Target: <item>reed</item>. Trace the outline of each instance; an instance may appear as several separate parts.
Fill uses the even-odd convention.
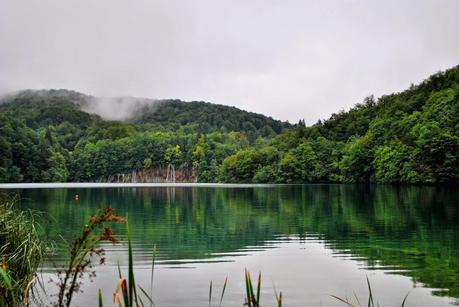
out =
[[[18,198],[9,196],[4,194],[0,194],[0,252],[2,264],[0,271],[0,302],[7,305],[14,305],[20,303],[24,305],[28,304],[30,294],[33,290],[35,284],[36,278],[35,278],[38,267],[48,250],[45,242],[40,235],[40,230],[37,221],[39,217],[37,213],[30,210],[20,210],[15,207],[18,202]]]
[[[155,306],[152,296],[152,285],[156,254],[156,246],[154,246],[153,251],[151,277],[150,293],[147,293],[142,286],[135,283],[134,263],[131,234],[129,228],[128,222],[126,222],[128,245],[128,279],[123,277],[119,265],[118,268],[119,279],[116,285],[113,297],[113,302],[119,307],[144,307],[147,300],[151,306]],[[247,295],[246,302],[243,304],[252,307],[260,307],[261,291],[261,273],[259,273],[256,286],[256,292],[254,289],[250,274],[246,269],[245,271],[245,283],[247,291]],[[228,277],[226,277],[224,281],[219,301],[219,306],[222,306],[223,301],[228,282]],[[213,283],[211,280],[209,284],[208,302],[209,307],[212,306]],[[282,291],[278,295],[276,291],[276,299],[278,307],[282,307]],[[103,306],[102,296],[99,290],[98,300],[99,306]]]
[[[345,298],[334,295],[330,296],[341,302],[347,306],[352,307],[362,306],[356,294],[354,292],[354,296],[356,300],[355,302],[346,297]],[[380,306],[379,302],[375,304],[371,284],[367,276],[366,279],[368,290],[368,295],[367,306],[370,307]],[[400,307],[404,307],[406,303],[409,293],[409,291],[405,296],[400,306]]]
[[[220,307],[222,304],[223,300],[227,285],[228,279],[228,277],[226,277],[224,281],[224,282],[221,294],[220,296],[219,305]],[[209,296],[208,301],[209,307],[213,306],[212,305],[212,281],[211,279],[209,286]]]
[[[122,275],[121,270],[118,265],[119,280],[115,289],[113,296],[114,303],[115,303],[120,307],[134,307],[145,306],[144,299],[150,303],[150,306],[155,306],[154,302],[151,296],[151,291],[149,295],[143,287],[135,283],[134,264],[133,252],[132,245],[131,235],[129,227],[128,221],[126,221],[126,225],[128,242],[128,281]],[[151,281],[153,281],[153,274],[155,257],[156,251],[156,247],[154,247],[153,251],[152,270]],[[99,304],[103,304],[101,298],[99,300]]]

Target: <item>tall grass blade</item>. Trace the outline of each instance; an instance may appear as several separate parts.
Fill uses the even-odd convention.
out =
[[[259,272],[257,287],[257,295],[256,302],[258,306],[260,303],[260,298],[261,282],[261,272]]]
[[[282,305],[282,292],[278,293],[280,294],[278,296],[277,290],[273,281],[272,282],[272,283],[275,295],[276,300],[278,304],[278,307],[281,307]]]
[[[128,275],[129,303],[129,307],[135,306],[133,304],[134,300],[137,306],[138,304],[136,286],[135,282],[134,269],[133,256],[131,234],[129,228],[128,221],[126,221],[127,230],[128,242]]]
[[[122,275],[119,263],[119,260],[117,263],[117,267],[118,271],[119,279],[122,279]]]
[[[248,273],[248,277],[249,287],[250,295],[253,307],[257,307],[257,304],[253,288],[253,285],[251,279],[250,273]]]
[[[229,277],[226,277],[224,283],[221,295],[219,306],[223,305],[222,304],[223,299],[225,292],[227,284],[228,278]]]
[[[98,305],[99,307],[103,307],[103,302],[101,289],[99,287],[98,294]]]
[[[143,287],[140,286],[142,285],[138,285],[139,288],[144,295],[148,300],[150,303],[150,305],[155,306],[154,302],[152,298],[143,288]]]
[[[357,302],[359,307],[361,307],[361,304],[359,299],[355,292],[355,290],[353,293],[355,298]]]
[[[367,275],[366,277],[367,283],[369,291],[368,307],[374,307],[374,303],[373,298],[371,286]]]
[[[212,280],[210,281],[209,292],[209,297],[208,299],[209,307],[211,306],[212,290]]]
[[[154,296],[153,295],[153,286],[154,274],[154,270],[156,254],[156,245],[155,243],[153,247],[152,260],[151,276],[150,289],[150,297]],[[154,305],[152,299],[149,306],[152,307]]]
[[[409,291],[404,298],[402,303],[401,306],[402,307],[404,307],[408,296],[410,293]]]
[[[140,296],[139,295],[138,299],[140,303],[141,306],[144,307],[145,307],[145,306]],[[139,306],[138,303],[137,306]]]
[[[249,276],[246,268],[245,270],[245,281],[246,289],[247,303],[248,307],[252,307],[252,302],[250,293],[249,280]]]
[[[350,307],[354,307],[356,306],[351,303],[346,299],[344,299],[334,295],[332,295],[330,296],[342,302]]]

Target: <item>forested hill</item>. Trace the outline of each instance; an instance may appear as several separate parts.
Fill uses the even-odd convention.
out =
[[[334,114],[328,119],[307,128],[302,121],[294,126],[260,115],[239,110],[235,108],[200,102],[184,102],[177,100],[154,100],[125,97],[110,99],[101,99],[70,91],[24,91],[2,99],[0,106],[0,182],[87,181],[161,181],[166,179],[165,168],[175,166],[178,181],[265,183],[351,182],[418,183],[459,183],[459,67],[438,73],[402,92],[377,98],[369,97],[349,111]]]
[[[159,100],[154,104],[145,106],[141,108],[135,113],[130,121],[139,124],[149,124],[151,129],[159,128],[163,127],[167,130],[176,130],[180,128],[187,128],[204,133],[209,133],[215,131],[227,132],[232,131],[240,131],[248,133],[256,133],[266,137],[281,133],[283,129],[292,126],[287,122],[282,122],[263,115],[250,112],[243,111],[235,107],[228,106],[195,101],[191,102],[185,102],[178,100]]]
[[[228,182],[355,182],[359,183],[372,182],[395,183],[459,183],[459,65],[446,71],[433,75],[418,85],[414,85],[402,92],[383,96],[376,100],[372,97],[367,98],[349,111],[334,114],[327,120],[308,127],[301,125],[287,131],[264,146],[242,150],[224,160],[222,167],[222,180]]]
[[[123,122],[144,126],[142,129],[162,131],[174,131],[180,129],[190,132],[208,133],[217,132],[243,131],[253,136],[272,136],[280,133],[283,129],[291,126],[288,122],[284,122],[259,114],[249,112],[233,107],[197,101],[187,102],[179,100],[157,100],[141,98],[127,97],[99,98],[68,90],[26,90],[0,99],[0,111],[7,111],[26,120],[27,125],[33,128],[44,127],[48,125],[58,125],[64,122],[86,126],[91,124],[95,121],[103,119],[109,120],[116,119]]]

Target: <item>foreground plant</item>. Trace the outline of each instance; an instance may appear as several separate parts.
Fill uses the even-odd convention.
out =
[[[58,287],[59,285],[58,301],[55,305],[60,307],[63,306],[70,306],[72,299],[74,293],[80,290],[81,283],[79,280],[88,269],[93,267],[93,260],[94,256],[98,256],[100,264],[103,264],[105,260],[103,249],[96,246],[101,241],[106,241],[117,242],[113,232],[107,225],[112,222],[120,222],[126,219],[114,213],[110,206],[89,219],[88,223],[84,225],[81,234],[73,240],[69,247],[70,251],[70,255],[69,260],[64,269],[66,270],[58,272]]]
[[[257,283],[256,292],[254,292],[254,286],[253,286],[250,274],[246,268],[245,272],[245,276],[246,296],[246,300],[244,304],[248,306],[249,307],[260,307],[261,282],[262,278],[261,275],[261,271],[258,276]],[[277,305],[279,307],[283,306],[282,305],[282,291],[278,294],[274,287],[274,289]]]
[[[151,306],[155,306],[152,296],[153,277],[156,254],[156,246],[154,246],[153,250],[150,293],[147,293],[143,287],[135,282],[134,263],[131,239],[128,223],[127,223],[128,253],[128,279],[123,277],[119,266],[118,265],[119,280],[116,286],[113,296],[113,302],[120,307],[145,307],[147,302]],[[256,295],[255,294],[249,271],[245,270],[245,281],[247,298],[244,304],[250,307],[260,307],[261,283],[261,273],[259,273],[257,282]],[[226,277],[224,282],[219,301],[219,306],[221,306],[223,301],[228,281],[228,277]],[[277,306],[282,307],[282,291],[279,294],[275,291]],[[212,281],[210,281],[209,290],[209,307],[212,306],[212,289],[213,291]],[[98,306],[103,307],[103,302],[101,290],[99,288],[98,299]]]
[[[37,214],[31,211],[18,210],[14,207],[17,202],[17,198],[11,197],[5,194],[0,194],[0,259],[1,263],[0,274],[0,306],[13,306],[20,305],[27,306],[29,302],[30,292],[32,291],[37,279],[36,274],[38,267],[47,251],[46,245],[39,235],[39,229],[36,222]]]
[[[351,307],[361,306],[360,301],[355,293],[354,294],[354,295],[356,302],[354,302],[350,299],[346,297],[346,298],[339,297],[334,295],[330,296],[334,298],[348,306]],[[380,306],[379,302],[375,304],[372,290],[370,282],[368,278],[369,277],[366,278],[368,289],[369,295],[368,297],[367,306],[370,307]],[[404,307],[409,294],[408,292],[401,303],[401,307]]]
[[[247,305],[249,307],[259,307],[260,305],[260,299],[261,279],[261,272],[259,273],[257,287],[256,296],[255,296],[251,279],[250,273],[249,273],[246,268],[245,272],[245,276],[246,294],[246,303],[243,305]]]
[[[227,287],[228,277],[226,277],[224,281],[224,282],[222,290],[220,297],[219,303],[219,307],[222,305],[223,300],[226,288]],[[209,290],[209,307],[213,306],[212,305],[212,280],[210,281]]]
[[[154,303],[151,297],[151,289],[149,295],[140,285],[136,285],[135,280],[134,269],[133,250],[132,252],[131,236],[128,223],[126,222],[128,242],[128,279],[124,278],[121,273],[119,266],[118,265],[119,280],[116,287],[113,297],[114,302],[120,307],[136,307],[145,306],[144,302],[142,297],[149,302],[150,306],[154,306]],[[155,258],[156,250],[156,245],[153,249],[152,269],[151,274],[151,288],[153,284],[153,275]],[[102,307],[103,306],[102,297],[99,291],[99,306]]]

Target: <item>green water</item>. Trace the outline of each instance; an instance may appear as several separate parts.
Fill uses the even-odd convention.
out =
[[[316,185],[223,187],[151,187],[11,189],[6,191],[20,194],[23,207],[30,207],[42,211],[43,230],[52,241],[56,242],[56,254],[50,258],[44,266],[44,271],[49,272],[65,259],[65,250],[60,247],[61,238],[70,239],[78,231],[88,216],[110,204],[121,215],[128,215],[132,230],[136,259],[138,282],[149,286],[151,253],[153,243],[159,248],[158,266],[155,272],[154,295],[158,306],[207,306],[209,281],[213,279],[216,303],[224,278],[228,275],[230,280],[224,302],[228,306],[243,306],[243,271],[246,267],[255,273],[260,269],[265,277],[263,292],[266,305],[274,305],[273,284],[284,293],[286,306],[302,306],[339,305],[328,294],[353,296],[353,291],[365,301],[367,295],[365,276],[369,277],[378,300],[385,306],[399,305],[405,294],[411,290],[407,306],[432,306],[458,303],[459,294],[459,192],[458,188],[337,185]],[[84,294],[77,296],[77,303],[83,306],[95,305],[96,291],[100,287],[109,303],[117,280],[115,267],[118,261],[124,269],[127,257],[126,244],[113,245],[104,244],[108,257],[106,266],[97,268],[99,274],[93,283],[86,283]],[[124,226],[115,226],[116,233],[125,234]],[[80,195],[79,202],[74,201],[75,193]]]

